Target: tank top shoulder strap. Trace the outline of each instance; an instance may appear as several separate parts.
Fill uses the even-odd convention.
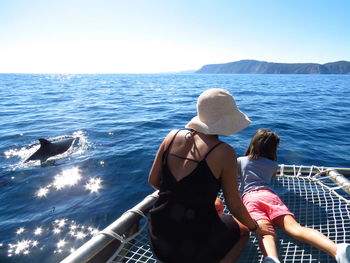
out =
[[[203,160],[205,160],[212,151],[218,146],[224,142],[221,141],[216,144],[208,151]]]
[[[177,135],[182,129],[178,129],[180,130],[177,130],[175,134],[169,144],[166,150],[164,151],[169,151]]]
[[[173,137],[168,146],[164,152],[162,157],[163,161],[163,163],[164,165],[166,161],[170,151],[172,145],[178,133],[182,130],[183,130],[185,129],[181,129],[177,130]]]

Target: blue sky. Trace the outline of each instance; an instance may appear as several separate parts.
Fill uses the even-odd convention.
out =
[[[198,69],[205,64],[232,62],[243,59],[254,59],[275,62],[308,62],[323,63],[344,60],[350,61],[350,0],[344,0],[207,0],[53,0],[0,0],[0,72],[5,73],[154,73]]]

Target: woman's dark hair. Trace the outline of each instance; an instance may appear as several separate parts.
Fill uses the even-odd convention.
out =
[[[254,135],[246,152],[245,155],[252,159],[258,159],[262,157],[268,158],[268,159],[276,161],[277,159],[277,148],[279,144],[280,140],[279,136],[275,133],[270,130],[266,129],[259,129]]]

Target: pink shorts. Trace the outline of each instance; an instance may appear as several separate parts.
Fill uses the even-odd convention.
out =
[[[294,215],[276,194],[270,190],[266,189],[259,189],[257,190],[253,190],[243,195],[243,202],[252,218],[257,221],[260,220],[267,220],[272,222],[277,217],[284,215],[290,215],[294,217]]]

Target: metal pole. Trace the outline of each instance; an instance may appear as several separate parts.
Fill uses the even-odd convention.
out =
[[[100,233],[92,238],[71,254],[60,263],[85,263],[90,261],[97,255],[107,246],[112,242],[116,240],[111,236]],[[126,212],[110,225],[103,230],[102,232],[112,231],[117,234],[121,235],[127,231],[131,226],[139,221],[141,217],[138,213]],[[146,197],[139,203],[128,211],[141,211],[145,214],[147,213],[157,199],[158,197],[158,190],[152,194]]]
[[[338,185],[346,192],[350,195],[350,181],[347,179],[341,174],[336,170],[332,170],[327,170],[327,175],[332,181]]]

